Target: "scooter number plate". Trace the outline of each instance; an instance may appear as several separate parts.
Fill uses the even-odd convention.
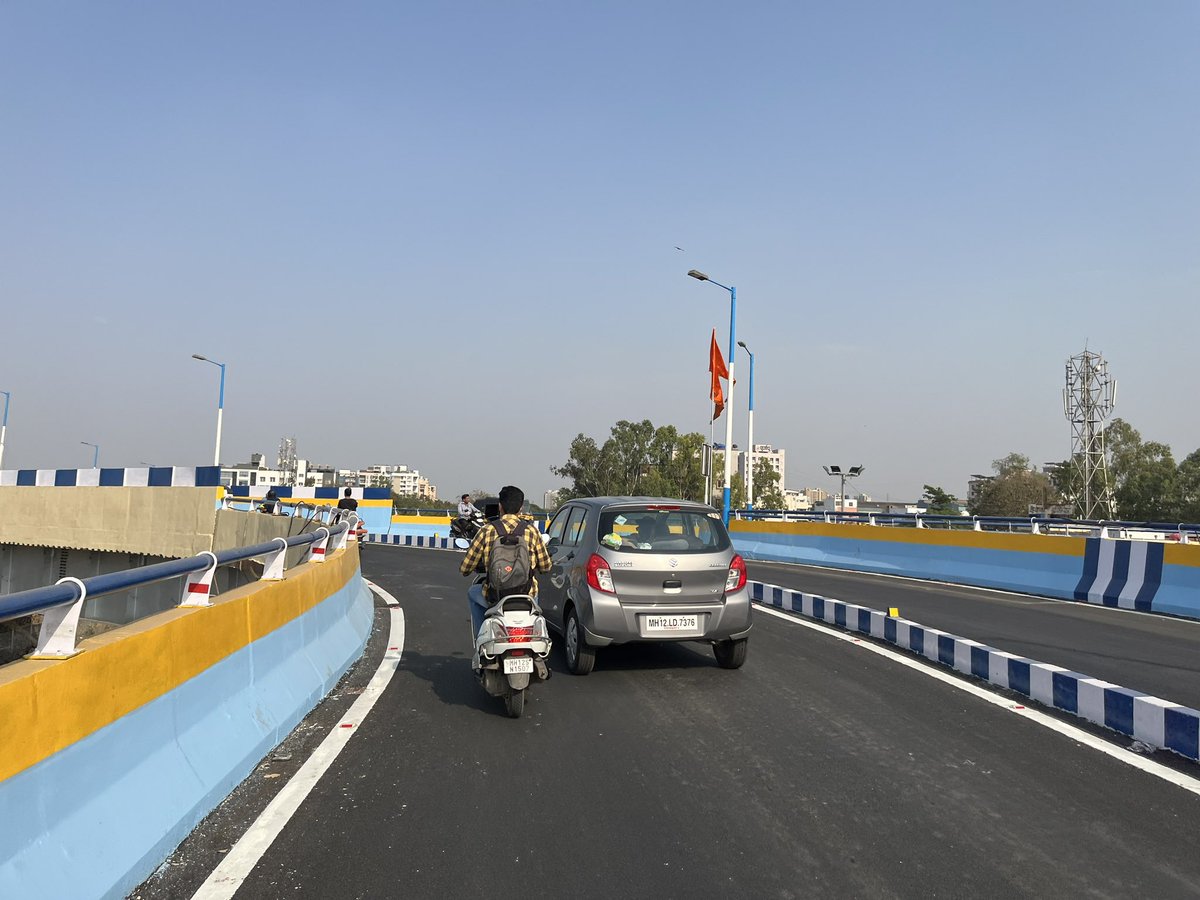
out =
[[[512,657],[503,659],[503,670],[505,674],[519,674],[526,673],[531,674],[534,669],[533,661],[532,657],[522,657],[510,658]]]

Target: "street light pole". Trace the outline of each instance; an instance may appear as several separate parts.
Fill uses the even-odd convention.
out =
[[[690,277],[709,282],[727,291],[730,295],[730,329],[728,363],[729,398],[725,408],[726,422],[726,432],[724,460],[723,521],[727,526],[730,519],[733,433],[733,407],[735,378],[736,318],[736,288],[715,282],[703,273],[693,269],[687,273]]]
[[[80,441],[81,444],[93,447],[94,451],[93,462],[92,468],[99,468],[98,464],[99,456],[99,445],[97,444],[85,441]]]
[[[5,439],[11,394],[9,391],[0,391],[4,395],[5,399],[3,417],[0,421],[0,469],[2,469],[2,463],[5,443]]]
[[[191,354],[194,359],[211,363],[219,367],[220,371],[219,396],[217,415],[216,436],[214,459],[214,466],[220,466],[220,456],[223,416],[223,406],[226,365],[197,354]]]
[[[752,509],[754,505],[753,478],[754,452],[755,447],[753,435],[754,407],[754,354],[743,341],[739,341],[738,346],[742,347],[748,353],[750,360],[749,393],[747,417],[748,421],[748,444],[746,454],[747,463],[746,468],[746,492],[747,508]]]

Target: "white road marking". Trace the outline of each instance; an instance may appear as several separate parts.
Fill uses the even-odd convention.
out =
[[[363,582],[382,599],[389,606],[399,606],[399,601],[392,595],[384,589],[368,579],[364,577]]]
[[[885,657],[1015,714],[1055,731],[1124,763],[1200,796],[1200,779],[1181,773],[1089,733],[1077,727],[979,686],[932,667],[903,652],[875,644],[865,637],[832,629],[778,610],[754,604],[755,610],[810,629]]]
[[[927,591],[976,592],[997,595],[996,599],[1028,605],[1058,604],[1068,609],[1075,608],[1081,610],[1103,610],[1103,614],[1122,613],[1138,616],[1145,616],[1162,621],[1169,621],[1174,626],[1200,626],[1200,619],[1167,616],[1159,613],[1105,606],[1101,604],[1027,594],[1006,590],[918,578],[909,576],[844,569],[836,567],[763,560],[747,560],[748,565],[775,566],[794,572],[798,569],[816,569],[824,573],[847,576],[847,578],[892,579],[909,582],[912,586]]]
[[[333,762],[356,732],[392,678],[400,662],[405,638],[405,620],[403,611],[390,593],[363,579],[387,603],[390,622],[387,650],[376,672],[359,697],[307,760],[236,843],[193,896],[193,900],[227,900],[233,896]]]

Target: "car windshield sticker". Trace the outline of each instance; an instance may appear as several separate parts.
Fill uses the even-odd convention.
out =
[[[624,525],[628,520],[622,515],[617,515],[614,519],[614,523],[618,525]]]

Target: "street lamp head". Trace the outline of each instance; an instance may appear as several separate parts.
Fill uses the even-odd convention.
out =
[[[859,466],[854,466],[849,469],[848,474],[852,477],[856,477],[862,474],[865,470],[865,466],[861,465],[857,465]]]
[[[841,475],[842,473],[840,466],[836,465],[825,465],[823,467],[826,473],[831,476],[836,475]]]
[[[702,281],[706,281],[710,280],[707,275],[697,270],[693,269],[686,274],[690,277],[692,277]]]
[[[202,361],[207,361],[207,358],[205,356],[197,354],[192,354],[192,358]]]

